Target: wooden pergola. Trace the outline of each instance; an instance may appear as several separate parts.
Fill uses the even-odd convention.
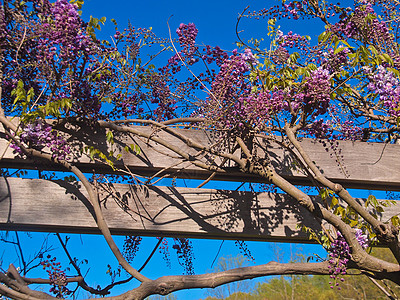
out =
[[[290,197],[282,194],[233,191],[226,189],[186,188],[103,183],[98,183],[98,190],[101,204],[105,218],[113,234],[161,236],[179,236],[205,238],[256,240],[295,242],[304,242],[309,239],[299,228],[299,223],[318,230],[320,225],[305,211],[297,206]],[[99,233],[91,209],[85,197],[85,191],[78,182],[70,182],[62,180],[8,178],[0,178],[0,230],[38,231],[76,233]],[[207,179],[211,173],[193,165],[190,160],[184,160],[169,150],[160,147],[160,141],[166,141],[193,156],[200,155],[183,141],[170,133],[145,126],[138,126],[134,129],[158,137],[154,139],[143,139],[130,135],[115,136],[113,144],[107,143],[104,132],[85,129],[74,130],[69,138],[75,145],[76,165],[83,171],[93,173],[116,173],[120,167],[134,174],[149,176],[156,174],[160,176],[167,175],[178,178]],[[343,141],[336,145],[329,142],[304,139],[302,145],[328,178],[348,188],[378,190],[400,191],[400,145]],[[272,163],[283,177],[293,183],[301,185],[312,185],[307,176],[296,168],[290,152],[280,147],[278,143],[268,142],[260,139],[256,144],[258,153],[267,153],[272,159]],[[0,132],[0,167],[17,169],[62,170],[57,165],[15,157],[4,133]],[[246,175],[233,165],[224,172],[215,174],[213,180],[247,182],[262,182],[262,178]],[[104,152],[113,150],[114,156],[120,158],[114,163],[115,169],[91,159],[80,151],[86,147],[94,147]],[[216,138],[211,132],[181,129],[184,135],[205,145],[212,145]],[[394,205],[386,208],[383,214],[378,213],[378,217],[385,221],[400,213],[400,205]],[[131,145],[137,145],[133,150],[126,151]],[[205,156],[204,160],[211,159]]]

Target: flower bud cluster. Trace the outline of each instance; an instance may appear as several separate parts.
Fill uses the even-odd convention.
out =
[[[67,280],[66,275],[64,270],[62,270],[59,262],[57,262],[55,257],[51,258],[49,254],[46,260],[41,261],[40,265],[41,264],[43,268],[48,274],[52,286],[49,291],[54,294],[58,298],[63,298],[73,293],[67,287]]]
[[[293,19],[296,20],[299,18],[298,12],[303,9],[302,4],[300,1],[292,1],[288,3],[283,3],[284,12],[288,13],[289,15],[293,16]],[[307,4],[305,3],[307,2],[303,1],[304,4]],[[288,18],[290,18],[289,16]]]
[[[158,240],[162,239],[162,242],[159,248],[159,254],[160,252],[163,256],[163,258],[169,268],[171,267],[170,252],[169,254],[168,240],[165,238],[157,237]]]
[[[142,240],[143,239],[139,236],[126,236],[124,241],[123,248],[123,254],[125,258],[128,262],[132,262],[136,254],[139,249],[139,246]]]
[[[189,239],[185,238],[174,238],[174,240],[175,244],[171,247],[176,250],[178,256],[178,260],[181,265],[185,268],[185,271],[187,275],[193,275],[194,273],[193,259],[194,259],[193,251],[193,247],[191,242]]]
[[[257,17],[262,16],[266,16],[279,19],[284,18],[297,20],[298,19],[305,16],[306,7],[308,3],[308,0],[301,0],[297,1],[293,1],[287,2],[283,1],[282,5],[276,5],[268,9],[263,9],[258,12],[254,11],[249,13],[251,16],[255,16]]]

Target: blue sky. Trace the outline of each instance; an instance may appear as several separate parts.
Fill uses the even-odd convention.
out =
[[[279,3],[279,1],[273,0],[262,1],[258,0],[247,1],[243,0],[234,0],[230,1],[222,0],[187,1],[183,0],[173,0],[169,1],[157,0],[139,1],[115,0],[111,1],[99,0],[85,0],[83,11],[83,18],[87,19],[92,15],[98,18],[107,17],[107,24],[106,28],[114,28],[109,19],[116,19],[121,29],[128,24],[128,19],[136,27],[152,27],[155,33],[162,37],[168,37],[168,28],[167,24],[168,20],[173,33],[180,23],[195,23],[199,31],[197,42],[212,45],[217,45],[224,49],[231,50],[235,48],[236,37],[235,28],[238,15],[249,5],[251,10],[258,10]],[[267,24],[266,20],[257,20],[242,18],[239,29],[245,38],[267,38],[266,34]],[[309,35],[314,39],[317,33],[315,25],[304,21],[304,25],[298,22],[294,24],[282,21],[280,24],[284,32],[292,30],[299,34]],[[107,30],[103,30],[104,38],[111,36]]]
[[[160,0],[140,1],[122,1],[120,0],[112,1],[110,6],[110,1],[86,0],[85,2],[83,18],[89,15],[100,17],[106,16],[108,20],[115,18],[122,27],[127,25],[128,19],[136,27],[152,27],[157,35],[168,37],[168,32],[167,21],[170,19],[169,23],[173,31],[178,27],[180,23],[195,23],[199,30],[198,41],[211,44],[218,44],[222,47],[227,48],[233,47],[236,40],[235,35],[235,29],[236,19],[239,13],[248,5],[246,1],[241,0],[231,1],[186,1],[180,0],[164,1]],[[266,1],[249,1],[259,5]]]

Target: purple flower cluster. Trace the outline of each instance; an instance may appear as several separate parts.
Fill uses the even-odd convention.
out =
[[[81,51],[83,51],[86,55],[90,55],[93,48],[93,42],[86,34],[84,25],[77,11],[76,5],[72,4],[67,0],[59,0],[53,4],[50,11],[51,15],[38,27],[38,33],[40,37],[38,42],[38,46],[41,51],[41,55],[37,58],[51,64],[54,61],[59,61],[60,64],[67,66],[72,61],[82,56]]]
[[[126,97],[119,102],[121,103],[120,105],[122,113],[123,116],[126,117],[133,115],[138,111],[139,113],[143,111],[143,109],[141,108],[137,109],[138,102],[139,102],[137,93]]]
[[[207,45],[204,52],[206,52],[207,53],[203,55],[202,58],[204,60],[209,64],[213,63],[215,60],[215,62],[217,65],[218,66],[222,66],[223,62],[229,58],[228,54],[224,51],[218,46],[214,47]]]
[[[286,62],[289,57],[289,51],[285,48],[281,46],[280,46],[272,52],[272,59],[275,64],[282,64],[286,63]]]
[[[384,44],[387,42],[392,42],[393,39],[390,34],[386,24],[384,21],[379,21],[371,3],[367,3],[356,7],[353,13],[349,13],[351,10],[342,13],[340,21],[332,26],[331,26],[330,30],[335,33],[343,35],[347,38],[361,39],[369,43]],[[372,21],[367,21],[367,16],[372,14],[373,18]]]
[[[246,48],[244,52],[244,53],[241,54],[241,59],[246,62],[253,66],[258,64],[259,62],[255,56],[253,54],[251,50],[251,49]]]
[[[195,44],[195,41],[198,33],[198,29],[196,28],[195,24],[191,23],[187,24],[181,23],[176,31],[180,45],[183,49],[169,58],[167,65],[161,69],[164,73],[171,71],[173,75],[181,70],[180,61],[182,60],[188,64],[188,65],[192,65],[199,61],[199,58],[194,56],[198,48]]]
[[[360,127],[355,125],[353,121],[349,120],[346,120],[340,124],[341,128],[340,131],[340,135],[335,135],[334,138],[336,139],[347,140],[351,140],[353,141],[361,139],[363,134],[363,129]]]
[[[309,125],[307,129],[308,133],[318,139],[326,139],[331,137],[332,135],[332,126],[330,122],[329,121],[325,121],[322,119],[318,119],[320,120],[316,120]]]
[[[324,114],[327,110],[329,106],[330,98],[330,92],[331,86],[330,79],[331,75],[330,75],[329,71],[321,67],[311,72],[310,77],[306,81],[304,85],[303,94],[303,104],[305,110],[310,110],[311,114],[313,117]]]
[[[356,238],[358,242],[363,249],[367,249],[369,245],[367,235],[363,234],[363,231],[360,229],[356,229]]]
[[[277,41],[278,44],[282,47],[296,48],[305,50],[305,46],[308,42],[306,37],[300,35],[292,32],[293,31],[289,31],[287,35],[282,35]]]
[[[77,80],[71,83],[72,88],[71,93],[71,98],[78,100],[75,104],[74,109],[76,113],[87,116],[96,116],[99,114],[101,107],[101,102],[98,96],[93,92],[93,88],[88,81],[81,81]],[[57,98],[61,99],[60,96],[64,93],[60,93]],[[67,98],[67,95],[64,96]]]
[[[196,49],[195,42],[198,32],[198,30],[195,25],[195,24],[192,23],[186,24],[181,23],[179,27],[176,31],[178,38],[180,44],[183,49],[183,53],[187,55],[193,54]]]
[[[53,130],[51,126],[45,123],[39,121],[33,124],[28,124],[22,128],[23,130],[20,136],[20,141],[25,144],[30,148],[40,150],[47,146],[50,150],[53,158],[62,160],[67,159],[67,157],[71,152],[70,148],[66,141]],[[15,153],[22,155],[23,153],[22,149],[18,146],[12,143],[11,146],[14,150]]]
[[[0,6],[0,48],[3,49],[5,48],[6,43],[7,29],[7,25],[5,20],[5,16],[3,6]]]
[[[250,70],[249,65],[243,59],[241,55],[238,55],[237,50],[234,50],[232,55],[227,59],[226,59],[221,67],[220,71],[216,77],[215,81],[213,82],[211,91],[214,96],[220,101],[231,101],[238,98],[237,96],[240,92],[249,90],[244,76],[245,72],[246,73]]]
[[[346,65],[348,61],[348,55],[351,51],[347,48],[345,48],[341,51],[335,54],[333,48],[328,48],[327,52],[323,53],[324,58],[322,62],[323,63],[325,68],[331,73],[333,73],[338,71],[343,68],[342,67]]]
[[[265,125],[271,118],[272,114],[278,114],[284,107],[284,103],[286,94],[281,90],[276,90],[275,92],[265,91],[261,92],[257,94],[253,93],[241,99],[241,102],[243,102],[244,109],[244,113],[249,123],[254,127],[260,130],[263,130]]]
[[[246,79],[246,74],[250,69],[249,65],[235,49],[230,57],[224,61],[211,86],[211,91],[205,104],[203,111],[204,115],[212,120],[216,120],[217,127],[228,128],[239,127],[243,126],[245,114],[244,110],[243,101],[246,96],[250,94],[250,87],[248,82]]]
[[[177,108],[176,104],[176,100],[171,94],[170,88],[167,83],[166,79],[162,76],[158,76],[157,74],[154,74],[149,77],[149,85],[151,89],[151,103],[159,105],[153,112],[153,116],[150,117],[157,119],[155,120],[161,121],[166,119],[170,119],[174,117],[174,112]]]
[[[388,110],[388,112],[391,116],[398,117],[400,116],[400,82],[398,78],[396,78],[394,74],[381,65],[379,65],[374,73],[369,67],[364,67],[364,71],[369,78],[370,82],[368,85],[368,89],[373,92],[379,95],[382,106]]]
[[[21,17],[11,14],[6,18],[8,34],[6,38],[8,45],[5,50],[4,55],[5,66],[3,72],[7,74],[7,78],[3,84],[3,94],[5,98],[5,104],[13,103],[14,98],[11,94],[20,80],[24,83],[25,90],[34,89],[34,94],[42,96],[34,102],[39,106],[48,103],[54,104],[49,114],[58,116],[66,113],[94,117],[98,115],[101,105],[101,99],[96,94],[106,98],[113,87],[110,83],[114,71],[111,66],[113,58],[109,59],[107,63],[100,64],[104,56],[116,49],[106,46],[89,33],[88,26],[80,17],[76,5],[71,3],[67,0],[59,0],[53,3],[46,0],[35,0],[32,6],[28,5],[22,13]],[[68,109],[57,109],[57,103],[65,103],[69,102]],[[14,107],[16,112],[20,111],[20,107]],[[14,51],[18,48],[18,56]],[[6,109],[13,106],[5,105]],[[14,48],[13,44],[18,45]]]
[[[329,287],[339,286],[338,278],[340,278],[340,281],[344,281],[344,278],[340,276],[347,274],[347,264],[349,260],[351,255],[349,246],[342,234],[338,230],[337,237],[331,245],[329,256],[330,257],[329,262],[330,263],[329,268],[331,273],[330,278],[334,280],[334,282],[330,282],[331,286]],[[361,229],[357,229],[355,234],[358,242],[364,250],[368,247],[367,237],[363,233]],[[340,287],[337,288],[340,289]]]

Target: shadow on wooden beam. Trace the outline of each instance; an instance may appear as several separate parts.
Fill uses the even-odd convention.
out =
[[[113,234],[124,235],[163,236],[226,239],[260,240],[282,242],[309,242],[306,235],[297,228],[297,224],[301,223],[317,231],[321,230],[320,226],[309,213],[298,207],[289,196],[279,194],[203,189],[147,186],[116,184],[101,184],[99,188],[101,204],[105,218]],[[99,233],[84,190],[77,183],[73,184],[62,181],[49,181],[36,179],[0,178],[0,230],[38,231],[76,233]],[[396,214],[399,210],[395,205],[386,209],[384,219]]]

